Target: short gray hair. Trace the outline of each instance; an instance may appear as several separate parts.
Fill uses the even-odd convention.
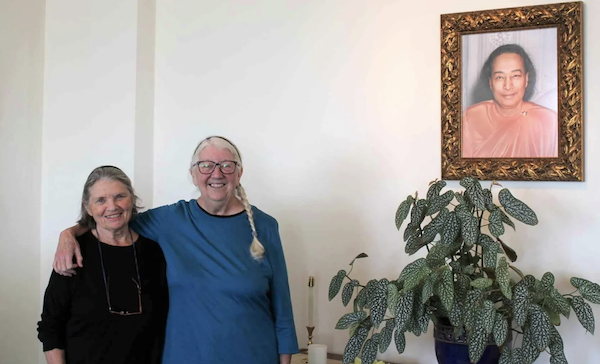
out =
[[[88,214],[87,209],[90,197],[90,190],[98,181],[102,180],[117,181],[122,183],[127,189],[131,196],[133,207],[132,212],[134,216],[142,207],[138,204],[140,199],[135,193],[130,179],[122,170],[117,167],[108,165],[104,165],[96,168],[92,171],[85,182],[81,200],[81,209],[78,224],[92,229],[96,228],[96,223],[93,217]]]

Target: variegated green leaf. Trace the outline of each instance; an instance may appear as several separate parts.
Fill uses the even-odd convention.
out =
[[[521,347],[522,353],[521,362],[528,363],[532,363],[539,357],[540,351],[537,347],[535,337],[535,335],[528,326],[524,331],[523,339]]]
[[[426,245],[423,241],[420,235],[421,234],[415,234],[411,236],[410,236],[405,246],[405,252],[409,255],[413,255]]]
[[[359,281],[355,280],[352,280],[344,285],[344,287],[342,291],[342,302],[344,306],[347,306],[351,299],[354,292],[354,289],[359,285]]]
[[[388,319],[390,320],[386,320],[386,323],[384,327],[380,332],[379,342],[378,347],[379,345],[379,352],[383,353],[386,351],[389,346],[391,342],[394,330],[395,324],[395,320],[393,319]]]
[[[579,287],[579,292],[583,297],[584,298],[589,301],[596,304],[600,304],[600,286],[596,283],[592,283],[590,282]]]
[[[348,313],[342,316],[338,321],[335,328],[339,330],[344,330],[349,328],[352,324],[359,323],[365,319],[367,317],[366,312],[362,311],[357,311],[359,312],[354,312]]]
[[[425,304],[434,293],[434,287],[436,283],[435,275],[431,275],[425,279],[421,293],[421,304]]]
[[[337,274],[337,275],[333,277],[330,283],[329,290],[329,301],[331,301],[339,292],[345,276],[346,276],[346,271],[344,270],[340,270]]]
[[[450,246],[439,242],[433,246],[429,251],[426,258],[428,266],[433,269],[446,264],[446,257],[450,252]]]
[[[367,302],[367,292],[365,288],[361,288],[363,289],[359,289],[359,291],[356,298],[355,298],[353,306],[354,306],[354,311],[358,311],[363,309],[366,306]]]
[[[513,230],[517,230],[516,229],[514,222],[500,209],[500,213],[503,223],[513,228]]]
[[[447,215],[441,235],[441,243],[451,245],[458,236],[460,232],[460,223],[454,210]]]
[[[485,197],[481,186],[478,180],[474,178],[470,177],[465,177],[460,181],[460,185],[465,188],[465,197],[473,203],[477,208],[481,210],[485,209]]]
[[[571,307],[569,301],[565,297],[560,294],[557,289],[553,288],[547,302],[550,308],[568,318],[569,318],[570,314]]]
[[[501,356],[500,356],[498,364],[521,364],[514,361],[513,362],[512,355],[512,348],[508,347],[504,347],[502,350]]]
[[[552,291],[554,288],[555,277],[554,276],[551,272],[547,272],[542,276],[541,283],[541,287],[544,294],[549,295]]]
[[[427,204],[426,200],[422,199],[419,199],[414,206],[411,212],[411,224],[415,225],[416,226],[420,226],[426,215],[427,211]]]
[[[405,242],[411,238],[411,237],[416,235],[420,235],[420,230],[419,225],[409,222],[406,227],[403,234],[403,239]]]
[[[359,353],[368,335],[369,330],[365,327],[361,327],[356,330],[356,332],[350,339],[346,345],[343,356],[343,361],[342,359],[343,364],[348,364],[353,363],[355,359]]]
[[[422,238],[423,242],[427,243],[432,242],[437,234],[441,232],[444,225],[446,219],[449,213],[448,209],[444,208],[440,212],[436,217],[423,228]]]
[[[413,196],[407,196],[406,200],[401,203],[398,208],[396,212],[395,219],[396,228],[399,230],[403,222],[406,218],[410,209],[411,206],[414,201],[414,200]]]
[[[349,265],[353,265],[356,259],[359,259],[368,257],[368,256],[365,252],[361,253],[355,257]]]
[[[485,268],[491,268],[495,269],[497,264],[498,259],[498,255],[501,251],[500,245],[489,236],[485,234],[480,234],[478,243],[482,246],[483,254],[483,264]]]
[[[589,304],[585,302],[583,298],[579,296],[574,296],[571,301],[571,304],[576,315],[579,321],[584,328],[591,333],[594,334],[595,326],[595,320],[592,309]]]
[[[534,344],[538,351],[542,351],[546,349],[548,345],[550,338],[550,330],[552,325],[549,318],[547,313],[537,304],[530,304],[529,309],[529,328],[531,331],[532,336],[532,340]]]
[[[459,192],[455,192],[455,197],[457,200],[459,204],[464,205],[469,205],[470,203],[471,202],[467,201],[463,194],[464,193]],[[471,207],[472,207],[472,205],[468,206]]]
[[[513,308],[514,318],[516,322],[519,326],[523,326],[527,318],[530,300],[530,296],[528,288],[525,284],[518,284],[514,287],[514,291]]]
[[[549,362],[552,364],[568,364],[564,352],[564,346],[562,338],[560,334],[555,327],[551,327],[550,336],[549,349],[551,357]]]
[[[482,327],[483,327],[488,335],[491,334],[494,326],[495,318],[495,312],[496,314],[494,303],[489,300],[485,300],[482,305],[478,317]]]
[[[442,209],[447,207],[454,198],[454,191],[448,191],[441,195],[437,197],[430,201],[428,206],[427,213],[429,215],[433,215],[442,210]]]
[[[441,180],[431,183],[427,193],[427,201],[429,205],[436,197],[438,197],[442,189],[446,186],[446,182],[444,180]]]
[[[387,299],[388,287],[389,281],[384,278],[377,283],[374,287],[372,295],[370,298],[370,307],[371,321],[374,327],[378,328],[380,324],[383,320],[385,316],[387,309]]]
[[[355,336],[354,335],[359,327],[360,327],[360,323],[354,323],[352,324],[351,324],[349,328],[348,327],[349,337]]]
[[[370,309],[373,296],[374,296],[374,292],[378,283],[377,279],[373,279],[369,281],[365,287],[366,295],[366,303],[365,307]]]
[[[465,244],[470,247],[477,243],[479,236],[479,229],[478,220],[475,216],[470,213],[466,212],[458,212],[457,215],[460,221],[461,225],[461,233]]]
[[[452,271],[450,269],[446,269],[442,271],[441,278],[437,283],[435,287],[438,295],[444,307],[447,311],[451,310],[454,300],[454,280]]]
[[[377,353],[377,344],[372,338],[368,339],[367,339],[363,347],[361,357],[363,363],[367,364],[371,364],[375,361]]]
[[[498,237],[504,234],[505,231],[502,219],[502,214],[501,216],[502,211],[498,208],[492,210],[489,216],[489,223],[488,227],[490,232],[494,237]]]
[[[572,277],[570,281],[572,285],[576,288],[579,288],[586,284],[593,283],[583,278]]]
[[[413,308],[414,292],[409,290],[405,295],[400,298],[396,312],[396,331],[405,332],[406,328],[412,317]]]
[[[510,277],[508,269],[508,263],[505,257],[501,257],[498,264],[496,271],[496,278],[502,292],[507,299],[512,299],[512,293],[510,285]]]
[[[546,305],[542,308],[547,314],[551,323],[555,326],[559,326],[561,324],[560,313],[554,310],[549,306],[551,305]]]
[[[500,313],[496,313],[496,316],[493,329],[493,334],[494,340],[497,346],[502,346],[507,339],[509,327],[507,319]]]
[[[404,286],[403,291],[405,292],[411,290],[418,285],[431,273],[431,269],[426,265],[426,258],[421,258],[406,266],[399,277],[399,281],[404,282]]]
[[[511,262],[515,262],[516,261],[518,257],[516,252],[502,241],[499,237],[497,240],[501,245],[502,249],[503,249],[505,254],[509,259]]]
[[[469,354],[469,358],[472,363],[476,363],[480,360],[487,345],[488,335],[485,330],[482,326],[476,326],[472,332],[469,336],[469,343],[468,348]]]
[[[493,283],[493,280],[488,278],[478,278],[471,282],[471,286],[475,287],[476,288],[486,288],[490,287]]]
[[[387,305],[388,309],[391,313],[395,313],[396,311],[397,306],[399,298],[400,298],[398,289],[396,285],[392,283],[389,283],[387,289]]]
[[[402,331],[396,329],[394,333],[394,340],[398,353],[402,354],[404,351],[406,346],[406,342],[405,333]]]
[[[455,299],[452,307],[449,313],[448,317],[452,326],[457,327],[462,327],[463,325],[462,310],[457,298],[455,296]]]
[[[477,322],[476,321],[477,314],[481,306],[481,300],[483,296],[484,290],[480,289],[474,289],[467,292],[466,298],[462,307],[462,311],[461,315],[464,321],[467,331],[471,332],[474,328]]]
[[[495,207],[493,200],[493,196],[491,190],[486,188],[482,190],[484,199],[484,204],[486,209],[491,212]]]
[[[528,225],[536,225],[538,221],[536,214],[524,203],[513,196],[508,189],[502,189],[498,195],[499,201],[504,208],[507,213],[516,219]]]

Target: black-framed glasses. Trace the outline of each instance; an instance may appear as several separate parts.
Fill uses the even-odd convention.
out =
[[[194,162],[193,166],[197,166],[200,173],[203,174],[211,174],[214,170],[218,165],[220,170],[223,174],[231,174],[235,172],[238,162],[234,161],[224,161],[220,162],[206,161],[199,161],[195,163]]]

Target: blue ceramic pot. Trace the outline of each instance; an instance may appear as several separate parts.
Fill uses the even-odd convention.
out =
[[[470,364],[468,352],[467,338],[465,333],[457,337],[454,332],[454,327],[438,323],[434,327],[435,350],[437,359],[439,364]],[[481,359],[477,364],[498,364],[501,353],[499,349],[490,337],[487,347]],[[506,340],[510,342],[510,338]]]

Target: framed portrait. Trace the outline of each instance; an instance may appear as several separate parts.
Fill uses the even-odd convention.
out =
[[[484,180],[583,181],[584,156],[583,145],[583,2],[574,2],[441,15],[441,53],[442,179],[457,180],[469,175]]]

